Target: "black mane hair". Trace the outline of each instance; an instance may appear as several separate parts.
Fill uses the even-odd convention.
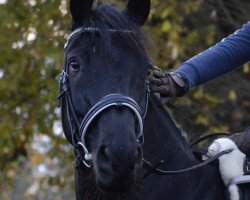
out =
[[[89,31],[93,34],[93,38],[96,33],[100,34],[99,35],[99,42],[101,42],[101,46],[102,52],[109,53],[110,55],[110,44],[115,41],[118,41],[124,45],[128,46],[131,48],[135,49],[140,53],[145,53],[148,45],[148,36],[142,31],[140,26],[133,21],[133,19],[126,14],[116,6],[112,4],[99,4],[94,8],[92,9],[91,13],[85,21],[81,23],[77,24],[73,23],[71,31],[73,31],[80,27],[87,28],[92,28],[97,30]]]

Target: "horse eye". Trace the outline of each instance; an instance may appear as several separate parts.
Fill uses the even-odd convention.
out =
[[[70,63],[70,68],[74,71],[78,71],[80,68],[80,66],[78,62],[74,61],[73,61],[71,62]]]

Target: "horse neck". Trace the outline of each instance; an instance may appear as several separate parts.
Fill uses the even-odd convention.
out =
[[[155,104],[151,98],[149,105],[148,113],[144,123],[144,129],[145,141],[143,150],[145,159],[147,159],[154,164],[156,164],[162,159],[166,161],[169,168],[185,167],[190,166],[190,164],[197,163],[192,153],[190,148],[185,139],[182,135],[182,131],[178,127],[172,117],[167,113],[165,108],[162,107]]]
[[[144,130],[145,140],[143,152],[144,152],[144,158],[149,161],[154,165],[156,165],[162,160],[166,161],[161,168],[165,170],[177,170],[187,168],[199,163],[198,162],[193,155],[191,150],[180,129],[172,118],[163,107],[158,107],[151,99],[147,116],[144,123]],[[188,196],[193,195],[194,199],[214,200],[215,199],[220,200],[225,199],[225,188],[222,183],[218,170],[211,166],[204,166],[202,168],[192,171],[173,176],[149,176],[151,182],[155,187],[159,187],[159,179],[163,185],[162,190],[166,192],[170,199],[187,199]],[[172,192],[178,187],[183,193]],[[213,185],[213,188],[208,188],[207,185]],[[206,194],[206,197],[200,197],[201,194]],[[177,184],[173,186],[172,182]]]

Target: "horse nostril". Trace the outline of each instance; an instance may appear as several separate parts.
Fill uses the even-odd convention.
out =
[[[108,162],[109,161],[111,157],[111,153],[109,149],[104,145],[102,146],[100,146],[98,152],[99,150],[99,155],[101,160],[104,162]]]

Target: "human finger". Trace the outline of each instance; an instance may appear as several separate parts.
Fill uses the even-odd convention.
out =
[[[165,71],[159,70],[153,70],[153,76],[158,78],[162,78],[166,76],[167,75],[163,72]]]
[[[151,77],[149,80],[151,84],[158,85],[156,86],[162,85],[163,81],[161,79],[157,78]]]
[[[170,96],[170,88],[166,85],[159,86],[153,85],[151,85],[151,90],[156,93],[160,93],[161,95]]]

